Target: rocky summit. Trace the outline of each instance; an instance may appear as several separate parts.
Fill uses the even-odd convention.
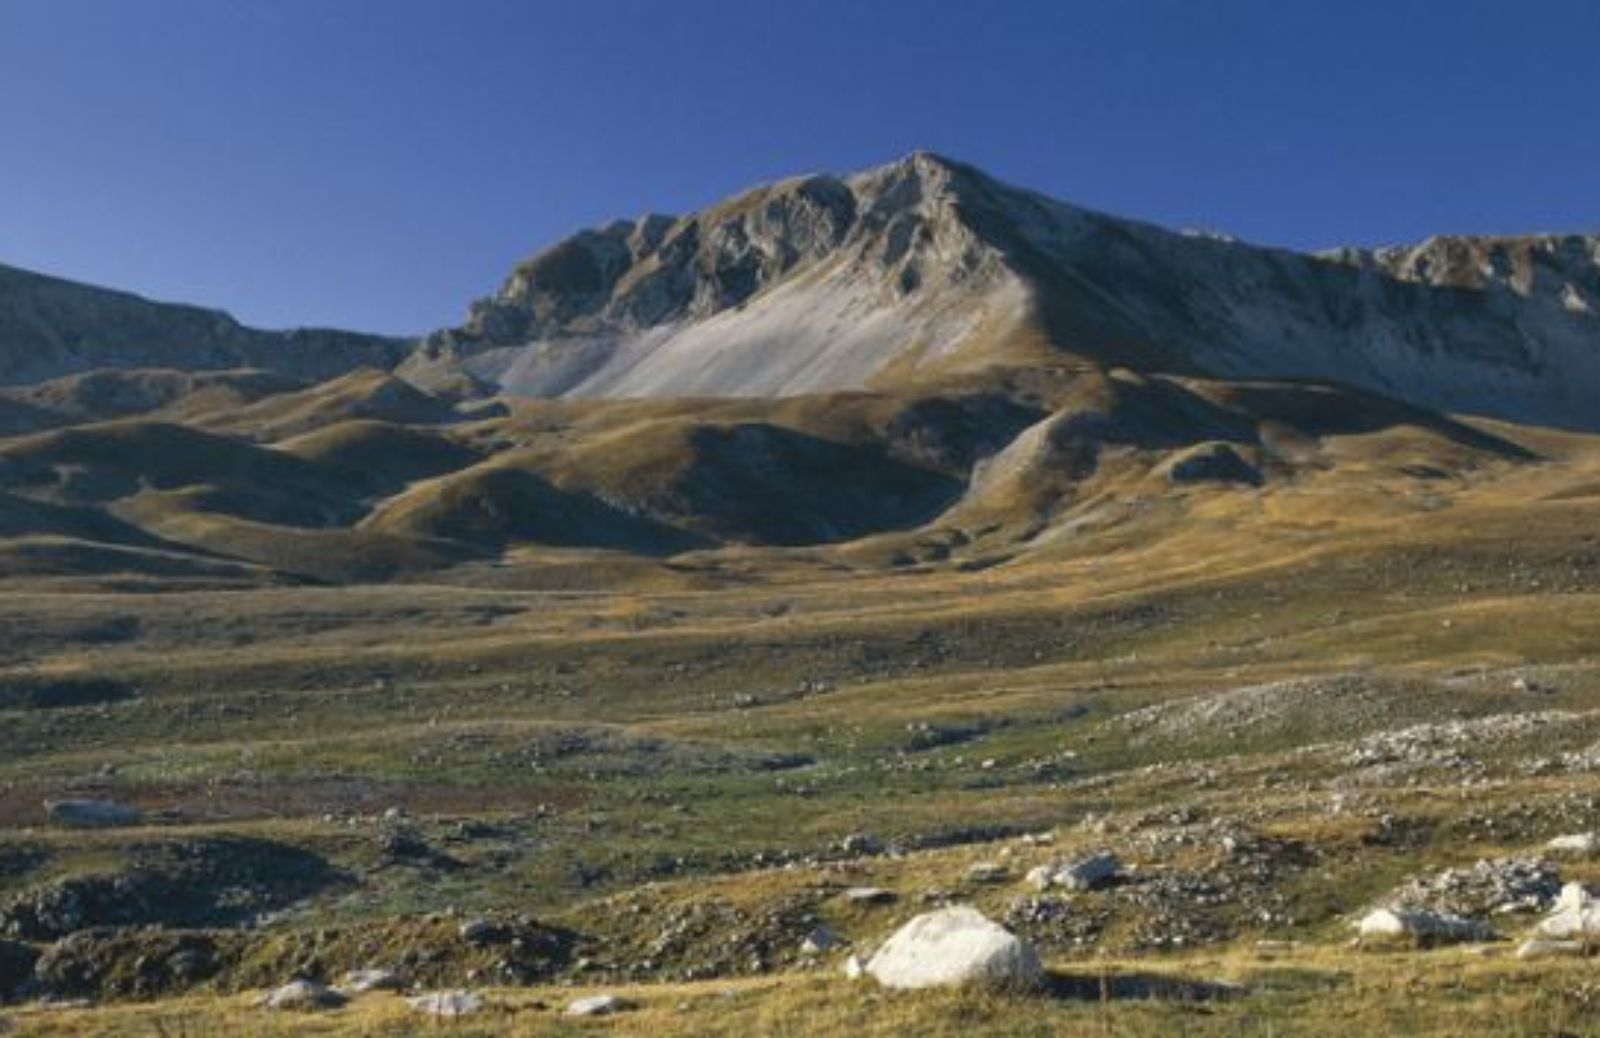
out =
[[[1334,380],[1434,408],[1589,428],[1597,421],[1589,404],[1600,385],[1600,236],[1435,238],[1418,247],[1297,254],[1212,235],[1177,232],[1076,207],[1002,183],[967,164],[917,152],[889,165],[846,176],[813,175],[761,187],[685,217],[648,216],[581,233],[535,255],[473,309],[465,325],[428,336],[401,370],[423,383],[457,384],[464,376],[516,394],[571,397],[766,396],[864,388],[1065,355],[1171,374]]]

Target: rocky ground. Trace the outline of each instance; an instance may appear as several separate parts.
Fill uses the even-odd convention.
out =
[[[670,1033],[812,1033],[779,1020],[795,1012],[865,1035],[983,1018],[999,1033],[1031,1034],[1030,1014],[1064,1029],[1098,1026],[1102,984],[1114,1033],[1312,1033],[1306,1011],[1331,989],[1371,1004],[1373,1033],[1444,1033],[1461,1012],[1539,1012],[1543,1034],[1594,1032],[1586,943],[1549,926],[1599,881],[1600,672],[1590,655],[1600,621],[1580,558],[1587,534],[1567,510],[1543,525],[1523,518],[1483,541],[1355,539],[1306,555],[1302,540],[1274,544],[1272,558],[1165,549],[1142,578],[1077,557],[968,573],[801,573],[695,589],[546,592],[428,586],[157,593],[0,593],[0,983],[3,1025],[29,1034],[149,1034],[183,1020],[192,1035],[242,1013],[268,1035],[303,1017],[257,1006],[266,992],[308,1009],[325,1033],[405,1034],[420,1014],[471,1005],[484,1034],[561,1033],[569,1001],[611,994],[612,1027]],[[1024,943],[1043,964],[1046,997],[887,996],[846,976],[920,914],[969,905]],[[1436,1013],[1418,1019],[1388,976],[1406,976]]]

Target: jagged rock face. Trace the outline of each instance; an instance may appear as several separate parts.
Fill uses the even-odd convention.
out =
[[[131,295],[0,266],[0,385],[32,383],[103,368],[168,368],[190,370],[256,368],[304,378],[325,379],[365,365],[393,366],[410,347],[402,340],[321,329],[268,332],[245,327],[221,311],[153,302]]]
[[[1312,378],[1343,382],[1435,408],[1574,427],[1600,425],[1591,405],[1600,377],[1600,239],[1583,237],[1437,238],[1413,249],[1348,250],[1316,256],[1171,231],[1077,208],[1000,183],[969,167],[922,153],[845,179],[817,176],[782,182],[681,219],[650,217],[581,234],[530,259],[459,328],[432,335],[401,370],[423,384],[466,375],[514,393],[550,396],[762,396],[896,384],[977,368],[1071,357],[1148,371],[1233,377]]]
[[[430,336],[402,371],[425,384],[458,369],[519,394],[572,396],[775,395],[860,386],[909,349],[932,354],[999,326],[1007,332],[1026,315],[1026,292],[994,245],[982,239],[961,214],[969,172],[926,155],[846,179],[815,175],[760,188],[681,220],[653,216],[579,234],[533,257],[518,268],[494,296],[475,305],[464,327]]]
[[[1416,246],[1391,247],[1372,250],[1346,249],[1327,254],[1331,258],[1358,266],[1375,268],[1402,280],[1434,286],[1481,291],[1505,291],[1526,299],[1536,299],[1573,313],[1592,314],[1600,307],[1600,235],[1530,235],[1522,236],[1435,236]]]

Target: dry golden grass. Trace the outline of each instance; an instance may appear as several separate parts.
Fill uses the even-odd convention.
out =
[[[1600,1034],[1600,1012],[1592,962],[1517,964],[1504,953],[1446,951],[1408,956],[1295,949],[1142,962],[1110,961],[1057,969],[1054,994],[1008,995],[977,992],[884,993],[868,982],[852,983],[830,972],[746,981],[629,987],[516,989],[487,992],[495,1009],[479,1017],[436,1023],[409,1010],[397,995],[364,996],[343,1010],[319,1014],[269,1013],[254,1005],[254,996],[182,999],[93,1010],[25,1010],[10,1017],[20,1034],[48,1038],[272,1038],[294,1035],[382,1038],[427,1034],[511,1038],[602,1034],[684,1038],[873,1038],[877,1036],[1114,1036],[1118,1038],[1269,1036],[1435,1038],[1473,1034],[1526,1038]],[[573,998],[601,992],[622,995],[639,1007],[611,1018],[566,1019],[560,1011]]]

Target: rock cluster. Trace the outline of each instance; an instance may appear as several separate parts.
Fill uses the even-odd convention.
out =
[[[1538,912],[1548,909],[1562,889],[1559,870],[1552,863],[1536,858],[1482,859],[1469,868],[1450,868],[1434,874],[1411,879],[1392,894],[1386,903],[1399,907],[1470,916],[1479,916],[1512,912]]]

